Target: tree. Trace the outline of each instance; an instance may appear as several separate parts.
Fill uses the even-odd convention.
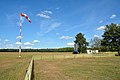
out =
[[[98,37],[93,37],[95,38],[91,39],[90,43],[90,47],[93,49],[100,49],[101,45],[101,39]]]
[[[118,49],[118,53],[120,56],[120,25],[112,23],[110,25],[106,25],[106,28],[104,34],[102,35],[103,39],[101,42],[101,45],[105,47],[107,47],[105,48],[109,51],[117,51]]]
[[[85,38],[83,34],[82,33],[78,33],[75,38],[77,39],[74,41],[77,45],[78,43],[79,48],[78,49],[79,54],[81,51],[81,53],[86,52],[86,47],[87,49],[86,45],[87,47],[88,43]]]

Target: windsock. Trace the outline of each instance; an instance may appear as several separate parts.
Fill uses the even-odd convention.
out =
[[[31,20],[30,19],[26,14],[22,13],[21,12],[20,16],[25,17],[31,24]]]

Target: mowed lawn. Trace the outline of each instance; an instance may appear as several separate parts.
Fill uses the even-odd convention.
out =
[[[23,53],[21,58],[18,57],[18,53],[16,52],[17,53],[13,52],[14,53],[10,52],[0,52],[0,80],[24,80],[25,75],[26,71],[26,69],[27,69],[32,56],[32,54],[29,54]]]
[[[56,60],[58,59],[54,60],[35,60],[34,65],[34,79],[37,80],[120,80],[120,57],[90,57],[83,58],[81,57],[82,58],[72,59],[64,59]]]

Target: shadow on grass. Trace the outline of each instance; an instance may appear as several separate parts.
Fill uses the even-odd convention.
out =
[[[34,74],[34,59],[33,61],[33,65],[32,69],[31,80],[34,80],[35,75]]]

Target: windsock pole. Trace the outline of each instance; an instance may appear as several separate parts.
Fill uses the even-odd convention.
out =
[[[20,36],[19,40],[20,38],[19,50],[19,57],[21,57],[21,52],[22,40],[22,16],[20,14]]]
[[[20,15],[20,33],[19,40],[20,38],[19,49],[19,57],[21,57],[21,51],[22,47],[21,49],[22,45],[22,17],[25,17],[31,24],[31,20],[30,19],[26,14],[22,13]]]

